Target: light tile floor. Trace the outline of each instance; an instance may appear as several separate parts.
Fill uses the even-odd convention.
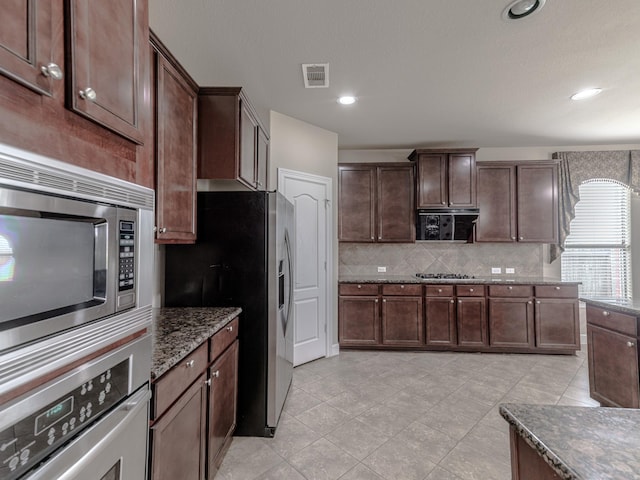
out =
[[[591,406],[599,405],[589,397],[586,355],[583,350],[575,356],[415,352],[344,351],[339,356],[315,361],[295,368],[293,383],[274,439],[235,436],[217,476],[218,480],[510,480],[510,467],[508,425],[498,413],[498,405],[505,402]]]

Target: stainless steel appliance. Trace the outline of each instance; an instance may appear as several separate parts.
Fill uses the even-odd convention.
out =
[[[151,345],[154,191],[51,159],[0,144],[0,361],[0,479],[139,480],[146,476]]]
[[[166,249],[165,270],[165,306],[238,306],[242,308],[239,332],[239,355],[238,400],[236,435],[273,436],[291,383],[293,364],[293,313],[292,306],[293,270],[292,247],[294,239],[293,205],[281,194],[274,192],[199,192],[198,197],[198,239],[196,245],[168,245]]]
[[[138,284],[150,280],[149,267],[152,263],[153,192],[145,188],[6,146],[0,144],[0,305],[0,351],[132,308],[150,301],[139,302]]]
[[[417,210],[416,240],[443,241],[456,241],[467,242],[472,238],[474,226],[479,214],[479,209],[450,209],[446,211],[434,210]]]

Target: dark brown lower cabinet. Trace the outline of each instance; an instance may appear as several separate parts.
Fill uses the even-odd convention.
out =
[[[535,330],[536,346],[540,348],[551,349],[580,349],[579,314],[579,303],[577,299],[567,298],[563,299],[555,298],[537,298],[535,302]]]
[[[423,308],[422,297],[418,296],[385,296],[382,300],[382,343],[386,345],[407,346],[418,346],[424,344],[423,322]]]
[[[345,346],[353,346],[376,345],[380,344],[380,325],[379,302],[377,294],[376,296],[340,296],[339,301],[339,327],[340,345]]]
[[[588,357],[590,394],[592,398],[598,401],[604,406],[635,408],[640,408],[640,383],[637,338],[620,333],[588,323],[587,328]],[[589,311],[587,318],[589,323]]]
[[[463,346],[484,346],[488,345],[488,336],[486,306],[486,301],[484,297],[458,297],[457,302],[457,329],[458,345]]]
[[[453,297],[427,297],[425,302],[426,332],[426,345],[457,345],[456,312],[456,304]]]
[[[227,349],[209,368],[210,389],[209,400],[208,462],[208,479],[213,478],[221,463],[232,434],[235,429],[236,421],[238,362],[238,339],[227,348]]]
[[[535,347],[534,328],[533,301],[529,298],[489,298],[489,326],[490,338],[489,345],[498,347]]]
[[[152,443],[151,457],[152,455],[150,478],[154,480],[203,480],[205,476],[205,461],[207,406],[207,388],[206,378],[203,373],[184,393],[173,406],[168,409],[157,422],[153,423],[151,429]]]
[[[558,480],[561,478],[544,460],[533,448],[529,446],[517,432],[513,426],[510,426],[511,459],[512,475],[512,480]]]

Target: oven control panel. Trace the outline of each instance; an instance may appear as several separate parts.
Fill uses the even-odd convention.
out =
[[[0,478],[10,480],[16,479],[28,470],[35,466],[46,456],[59,446],[73,437],[81,430],[128,395],[129,371],[129,358],[87,381],[77,388],[54,400],[41,409],[18,421],[12,426],[0,432]]]
[[[130,221],[119,221],[119,260],[118,291],[124,291],[134,289],[135,261],[135,239],[134,222]]]

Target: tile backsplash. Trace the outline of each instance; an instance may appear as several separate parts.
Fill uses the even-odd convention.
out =
[[[388,275],[411,275],[418,272],[433,273],[457,273],[483,277],[491,276],[491,267],[498,267],[502,268],[502,276],[505,276],[505,268],[515,268],[515,276],[526,276],[543,277],[543,246],[539,244],[479,244],[418,242],[414,244],[369,244],[339,243],[339,275],[369,275],[378,274],[377,266],[385,266]]]

